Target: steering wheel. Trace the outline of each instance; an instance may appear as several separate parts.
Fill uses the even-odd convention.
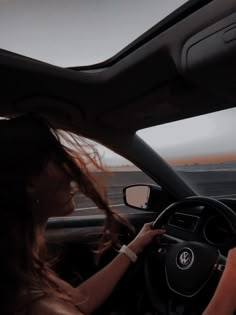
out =
[[[152,247],[152,260],[159,261],[162,259],[164,270],[164,279],[169,290],[176,296],[187,298],[191,298],[196,296],[211,282],[210,280],[215,273],[222,275],[227,258],[220,254],[219,249],[203,242],[191,241],[173,238],[175,242],[174,244],[168,244],[168,246]],[[236,235],[236,215],[233,210],[221,202],[211,198],[198,196],[193,196],[172,204],[169,206],[158,216],[153,224],[153,229],[159,228],[165,224],[173,213],[177,211],[180,207],[206,206],[210,209],[223,216],[227,221],[233,235]],[[150,255],[146,255],[145,262],[145,281],[149,299],[153,307],[157,310],[159,314],[167,314],[166,303],[163,302],[153,286],[153,264],[151,268]],[[155,268],[159,268],[155,264]]]

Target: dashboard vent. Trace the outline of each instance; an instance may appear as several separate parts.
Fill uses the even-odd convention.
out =
[[[194,231],[195,228],[197,224],[199,218],[196,216],[180,213],[174,213],[170,219],[168,223],[168,225],[174,226],[182,229],[190,231]]]

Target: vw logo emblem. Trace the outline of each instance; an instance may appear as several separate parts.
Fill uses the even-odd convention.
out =
[[[177,267],[181,269],[186,269],[190,268],[193,263],[194,259],[194,255],[192,250],[189,248],[183,248],[177,253],[176,260]]]

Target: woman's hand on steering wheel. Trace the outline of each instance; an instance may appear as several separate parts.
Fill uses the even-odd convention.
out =
[[[133,241],[128,245],[129,248],[137,254],[141,253],[148,244],[157,236],[159,236],[166,232],[164,229],[152,229],[153,223],[154,222],[148,222],[150,223],[145,223],[144,225]]]
[[[232,248],[228,253],[224,272],[223,273],[212,299],[203,313],[203,315],[222,314],[233,314],[236,308],[235,294],[236,288],[236,248]]]
[[[224,272],[223,271],[222,280],[227,278],[227,281],[223,282],[228,286],[226,287],[231,287],[235,292],[236,288],[236,247],[230,249],[227,256],[227,259]]]
[[[227,261],[225,271],[228,270],[226,271],[230,270],[234,270],[234,274],[236,278],[236,247],[235,247],[231,249],[230,249],[227,256]]]

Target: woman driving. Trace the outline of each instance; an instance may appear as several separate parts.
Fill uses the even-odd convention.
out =
[[[90,278],[77,287],[73,287],[68,283],[59,278],[52,269],[47,259],[47,252],[44,235],[46,222],[50,217],[67,215],[73,212],[75,207],[74,196],[78,190],[93,200],[96,205],[105,212],[104,236],[101,242],[100,250],[109,243],[118,247],[118,241],[115,236],[116,225],[123,219],[111,209],[107,200],[105,191],[101,190],[89,171],[87,165],[91,164],[98,169],[102,169],[98,159],[85,152],[82,145],[77,141],[76,151],[70,146],[63,145],[61,140],[60,133],[43,119],[30,115],[0,121],[0,140],[2,151],[0,158],[0,195],[1,227],[0,231],[1,253],[0,267],[1,273],[1,314],[8,315],[70,315],[89,314],[96,310],[109,296],[130,265],[137,260],[139,255],[155,236],[163,234],[164,230],[152,230],[152,223],[145,224],[139,233],[127,246],[123,245],[118,254],[110,263]],[[225,270],[213,297],[203,315],[232,315],[236,307],[236,250],[232,249],[229,253]]]
[[[96,205],[106,213],[106,219],[104,228],[105,234],[100,246],[110,244],[116,245],[118,241],[115,237],[116,224],[123,219],[111,209],[106,198],[106,192],[102,191],[88,170],[87,165],[92,164],[95,168],[102,169],[98,161],[97,163],[96,155],[92,157],[83,150],[83,146],[77,142],[77,151],[63,145],[59,136],[59,132],[42,119],[29,115],[0,121],[0,140],[2,151],[0,158],[0,182],[1,238],[1,283],[1,314],[8,315],[35,315],[90,314],[100,306],[108,297],[117,283],[130,265],[134,262],[145,247],[157,235],[163,234],[163,230],[151,230],[151,223],[145,224],[134,240],[126,246],[122,246],[118,255],[103,269],[77,287],[73,287],[58,277],[53,271],[47,261],[47,252],[44,237],[46,223],[49,217],[62,216],[72,213],[75,207],[74,196],[78,190],[93,200]]]

